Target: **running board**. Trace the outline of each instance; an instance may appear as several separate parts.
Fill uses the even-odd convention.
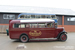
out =
[[[29,39],[32,40],[56,40],[58,38],[35,38],[33,39]]]

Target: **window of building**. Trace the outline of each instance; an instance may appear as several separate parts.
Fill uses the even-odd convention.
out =
[[[15,15],[13,14],[3,14],[3,19],[15,19]]]
[[[68,16],[67,21],[75,21],[75,17],[69,17]]]

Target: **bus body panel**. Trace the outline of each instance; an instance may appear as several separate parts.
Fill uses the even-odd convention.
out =
[[[19,39],[20,35],[24,33],[28,35],[29,39],[36,38],[54,38],[55,34],[55,29],[53,28],[54,29],[48,28],[30,28],[32,29],[28,28],[12,28],[11,27],[10,31],[9,35],[10,33],[10,37],[11,39],[15,39],[15,38]],[[30,31],[39,31],[41,32],[41,35],[37,36],[32,36],[28,33],[30,33]],[[38,32],[38,33],[39,33],[40,32]]]
[[[63,28],[55,28],[55,26],[52,28],[13,28],[13,24],[16,23],[20,23],[20,20],[11,20],[9,23],[9,35],[11,39],[19,39],[21,34],[25,33],[26,34],[28,35],[29,39],[40,38],[56,38],[59,33],[63,31]]]

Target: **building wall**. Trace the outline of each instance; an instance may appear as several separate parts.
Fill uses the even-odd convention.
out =
[[[64,27],[65,31],[70,32],[75,32],[75,21],[67,21],[67,18],[69,17],[73,18],[71,17],[75,17],[75,16],[67,16],[62,16],[62,18],[64,17],[64,19],[62,19],[62,23],[62,25],[58,25],[58,27]],[[59,18],[58,20],[60,20]],[[64,23],[65,24],[63,24],[63,23]]]
[[[56,16],[58,20],[58,25],[62,25],[62,16]]]
[[[14,14],[15,15],[15,19],[17,19],[17,18],[19,14],[20,13],[0,13],[0,31],[1,33],[5,33],[7,28],[9,28],[9,20],[12,20],[10,19],[3,19],[3,14]]]
[[[63,25],[58,25],[58,27],[64,27],[65,31],[70,32],[75,32],[75,25],[67,25],[61,26]]]

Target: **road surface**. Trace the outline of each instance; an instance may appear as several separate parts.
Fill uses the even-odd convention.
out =
[[[49,41],[37,42],[33,41],[35,42],[22,43],[18,40],[12,40],[9,38],[10,37],[5,34],[0,34],[0,50],[75,50],[75,33],[73,32],[74,33],[70,33],[66,34],[68,35],[68,37],[67,41],[63,42],[59,41]]]

